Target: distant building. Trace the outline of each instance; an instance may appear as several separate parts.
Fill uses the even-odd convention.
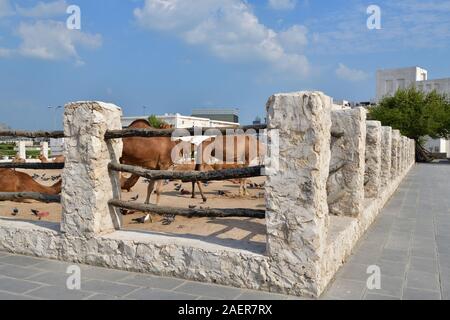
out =
[[[262,120],[261,117],[257,116],[253,122],[253,125],[260,125],[262,124]]]
[[[213,120],[229,122],[234,123],[239,123],[239,110],[236,108],[197,108],[192,110],[192,116],[194,117],[205,118]]]
[[[185,116],[178,114],[164,114],[166,115],[157,116],[157,118],[174,127],[175,128],[179,129],[196,127],[209,128],[226,128],[228,127],[233,128],[241,126],[239,123],[223,121],[216,120],[212,120],[208,118],[195,117],[191,116]],[[126,127],[130,126],[132,122],[141,119],[149,119],[145,116],[139,117],[122,117],[122,126]]]
[[[430,80],[428,78],[428,71],[419,67],[410,67],[408,68],[377,70],[377,93],[376,98],[378,103],[380,101],[385,97],[394,95],[397,90],[414,86],[419,90],[425,92],[430,92],[434,90],[442,94],[450,95],[450,78]]]
[[[377,71],[377,78],[376,99],[378,103],[380,101],[385,97],[394,95],[397,90],[414,86],[419,90],[426,93],[431,92],[434,90],[441,94],[447,94],[450,98],[450,78],[431,80],[428,79],[428,71],[419,67],[408,67],[410,68],[390,69]],[[448,158],[450,158],[450,141],[442,139],[438,139],[436,140],[429,138],[425,146],[430,152],[443,154],[446,153]]]

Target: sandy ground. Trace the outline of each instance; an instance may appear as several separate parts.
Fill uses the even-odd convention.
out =
[[[265,242],[265,220],[242,218],[192,218],[176,217],[175,221],[169,225],[164,225],[162,216],[152,214],[152,223],[138,224],[131,220],[142,217],[143,213],[137,212],[123,217],[124,225],[123,229],[145,231],[181,235],[198,238],[209,238],[240,240],[250,243],[260,244]],[[191,195],[185,195],[175,190],[177,183],[173,182],[164,185],[161,197],[160,206],[165,206],[185,208],[192,206],[207,208],[238,208],[265,209],[264,189],[258,188],[249,188],[250,196],[239,197],[239,185],[229,181],[213,182],[203,188],[208,201],[204,204],[198,192],[196,199],[191,199]],[[0,202],[0,216],[24,220],[39,220],[31,214],[31,209],[48,212],[50,216],[41,220],[52,222],[61,222],[61,206],[57,204],[44,204],[31,201],[28,203]],[[127,201],[139,194],[138,202],[145,202],[147,184],[141,179],[131,192],[122,192],[123,200]],[[58,170],[49,171],[35,170],[28,170],[27,173],[31,175],[36,174],[40,176],[35,180],[44,185],[53,185],[55,181],[44,179],[61,174]],[[265,178],[248,179],[250,183],[263,184]],[[181,190],[191,191],[191,183],[184,183]],[[19,209],[19,214],[14,218],[12,214],[14,208]],[[155,193],[151,199],[151,204],[156,201]],[[223,191],[227,195],[219,195],[219,191]],[[46,176],[42,179],[44,172]]]

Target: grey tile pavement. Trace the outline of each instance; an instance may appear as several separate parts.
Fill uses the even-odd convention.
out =
[[[367,233],[363,237],[348,262],[339,272],[322,299],[408,300],[425,299],[450,299],[450,201],[447,194],[450,187],[450,164],[448,165],[418,165],[410,174]],[[281,295],[193,282],[172,278],[157,277],[149,275],[85,266],[80,266],[82,278],[81,290],[75,291],[66,289],[68,263],[23,256],[0,252],[0,299],[62,299],[108,300],[121,299],[169,299],[173,300],[186,299],[199,299],[274,300],[299,298]],[[368,277],[367,268],[373,265],[379,266],[381,270],[381,290],[368,290],[366,284]]]

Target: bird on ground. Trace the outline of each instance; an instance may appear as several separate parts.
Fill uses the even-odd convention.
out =
[[[151,222],[152,220],[150,214],[148,214],[145,216],[140,218],[134,219],[132,219],[132,221],[138,224],[144,224],[148,222]]]
[[[181,190],[182,186],[183,185],[178,185],[175,187],[175,191],[177,191],[177,192]]]
[[[181,192],[182,195],[189,195],[192,193],[188,190],[182,189]]]
[[[127,215],[131,215],[135,213],[136,213],[136,211],[132,211],[125,209],[121,208],[120,211],[121,214],[125,216]]]
[[[14,208],[12,214],[13,216],[17,216],[19,214],[19,210],[16,208]]]
[[[166,226],[172,224],[175,220],[175,215],[173,214],[167,214],[163,216],[162,224]]]
[[[130,200],[133,201],[133,202],[138,200],[139,198],[139,194],[137,195],[136,196],[131,198]]]

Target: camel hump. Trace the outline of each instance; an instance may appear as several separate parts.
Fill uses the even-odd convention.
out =
[[[139,129],[152,128],[152,127],[148,121],[144,119],[139,119],[134,121],[133,121],[128,128],[134,128]]]

